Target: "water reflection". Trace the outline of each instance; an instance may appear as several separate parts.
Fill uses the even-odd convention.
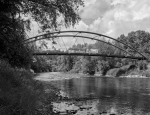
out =
[[[132,115],[132,114],[141,115],[150,114],[150,79],[142,78],[144,79],[130,78],[132,79],[126,78],[77,78],[79,79],[75,79],[59,81],[55,82],[55,86],[59,87],[62,91],[66,92],[69,97],[72,98],[81,98],[88,97],[90,98],[97,97],[99,101],[96,106],[99,113],[102,112],[115,111],[120,114],[124,113],[125,114],[129,113]]]

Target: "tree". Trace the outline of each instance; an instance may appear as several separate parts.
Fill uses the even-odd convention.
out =
[[[57,29],[59,26],[59,25],[63,23],[66,27],[76,24],[80,19],[79,15],[77,13],[78,10],[80,5],[82,5],[83,7],[84,4],[82,0],[12,0],[0,0],[0,12],[13,21],[18,20],[23,21],[22,19],[22,15],[25,16],[31,16],[32,18],[33,19],[40,24],[41,24],[41,28],[44,30],[49,29],[53,29],[53,28]],[[28,20],[29,23],[32,20]],[[25,24],[25,23],[26,22],[22,23]],[[13,23],[12,23],[12,24],[16,25]],[[59,20],[61,21],[58,21]]]
[[[150,48],[149,45],[150,39],[150,35],[149,33],[144,31],[139,30],[137,31],[133,32],[135,31],[130,32],[127,36],[122,35],[117,39],[121,41],[122,41],[133,48],[135,49],[133,50],[130,48],[124,45],[125,46],[122,46],[125,50],[135,55],[137,54],[134,50],[138,51],[142,53],[144,53],[148,52],[149,48]]]
[[[70,56],[58,56],[57,59],[57,71],[61,71],[66,72],[70,71],[73,67],[73,58]]]
[[[26,34],[25,33],[23,24],[21,20],[15,19],[15,16],[14,18],[12,13],[11,15],[11,11],[12,9],[7,9],[7,6],[5,10],[5,8],[1,10],[0,11],[0,44],[1,42],[0,49],[0,58],[7,59],[11,65],[14,65],[20,67],[24,67],[28,66],[28,65],[31,61],[31,57],[30,52],[31,54],[30,47],[29,49],[28,45],[24,45],[22,41],[26,38]],[[1,2],[2,2],[1,0],[0,4],[1,6]],[[11,10],[9,11],[7,10]]]
[[[95,65],[94,60],[91,60],[93,59],[89,56],[84,56],[82,57],[82,61],[81,68],[83,73],[90,74],[94,74],[95,73],[95,69],[96,65],[95,67],[96,63]]]
[[[150,34],[147,32],[140,30],[136,31],[134,31],[130,32],[127,36],[122,35],[117,39],[125,43],[129,46],[133,48],[133,49],[130,48],[125,45],[123,45],[120,47],[127,51],[134,56],[142,56],[140,55],[135,51],[137,51],[141,53],[147,57],[149,56],[150,47],[149,42],[150,44]],[[139,62],[138,61],[134,61],[130,59],[121,59],[121,61],[122,65],[126,65],[134,63],[138,65],[142,65],[137,63]],[[117,45],[117,43],[114,44]]]
[[[81,67],[82,63],[81,59],[82,61],[82,56],[74,56],[73,61],[73,66],[72,71],[77,73],[81,72],[82,68]]]
[[[78,14],[77,13],[78,10],[80,5],[84,5],[82,0],[0,0],[0,38],[1,48],[0,53],[2,58],[8,59],[11,64],[17,66],[25,66],[31,63],[31,53],[30,46],[26,45],[24,45],[22,41],[26,39],[27,38],[26,31],[30,31],[30,24],[32,20],[36,21],[40,26],[42,30],[42,31],[46,31],[48,29],[53,30],[57,30],[60,26],[64,26],[69,27],[67,26],[73,25],[72,26],[80,20],[80,18]],[[32,17],[28,19],[24,19],[25,16],[30,17]]]

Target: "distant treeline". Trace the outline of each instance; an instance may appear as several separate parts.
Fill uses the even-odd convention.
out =
[[[119,68],[126,65],[130,65],[133,64],[137,66],[137,68],[142,69],[146,69],[147,67],[148,62],[147,62],[143,60],[142,61],[129,59],[110,58],[106,57],[94,56],[47,56],[35,56],[36,61],[32,63],[32,64],[31,68],[36,72],[58,71],[67,72],[72,71],[70,72],[84,73],[86,74],[96,72],[105,75],[108,70],[115,68]],[[143,52],[141,53],[149,58],[150,50],[150,33],[144,31],[138,30],[140,31],[130,32],[127,36],[123,35],[122,35],[116,39],[128,45],[129,46],[133,47],[136,51],[130,49],[130,48],[125,45],[119,43],[115,41],[113,41],[113,45],[120,47],[134,56],[139,56],[139,54],[135,51]],[[114,47],[110,45],[101,42],[97,42],[94,44],[79,44],[75,45],[71,48],[69,49],[98,49],[98,53],[114,55],[123,55],[128,56],[130,55],[125,52],[121,51],[121,50]]]

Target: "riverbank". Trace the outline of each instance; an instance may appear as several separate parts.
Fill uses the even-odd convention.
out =
[[[3,60],[0,60],[0,114],[3,115],[17,115],[24,114],[29,115],[33,114],[38,113],[43,109],[39,107],[39,102],[40,104],[42,100],[38,99],[43,95],[43,87],[39,81],[36,81],[33,79],[34,75],[26,69],[13,67],[7,62]],[[40,108],[41,110],[38,109]]]
[[[122,78],[149,78],[150,76],[150,72],[148,71],[142,71],[132,70],[131,72],[131,69],[129,73],[129,71],[126,71],[122,72],[123,71],[119,68],[115,69],[113,69],[109,71],[108,71],[107,75],[103,76],[100,74],[96,74],[92,76],[90,75],[78,73],[62,72],[51,72],[41,73],[37,73],[35,78],[34,78],[35,80],[48,82],[51,81],[63,80],[68,79],[78,78],[89,77],[112,77],[117,78],[115,77],[119,78],[117,77]],[[42,73],[42,77],[41,75]],[[121,74],[120,72],[121,71]]]
[[[150,76],[150,69],[148,68],[144,70],[141,70],[134,65],[126,65],[128,66],[124,66],[119,68],[114,68],[107,71],[106,76],[113,77],[120,77],[123,78],[121,77],[132,78],[149,78]]]

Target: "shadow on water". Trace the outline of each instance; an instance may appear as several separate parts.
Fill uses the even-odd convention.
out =
[[[89,104],[91,102],[93,107],[94,106],[96,110],[95,112],[101,113],[106,112],[114,111],[119,114],[128,114],[133,115],[131,114],[141,115],[150,114],[150,79],[142,78],[144,79],[132,78],[104,78],[92,77],[90,78],[82,78],[66,80],[58,81],[53,82],[53,84],[67,94],[68,97],[73,99],[74,98],[85,98],[88,100],[84,100],[84,104],[91,99],[91,101],[87,103]],[[96,101],[95,103],[95,99],[97,99]]]

